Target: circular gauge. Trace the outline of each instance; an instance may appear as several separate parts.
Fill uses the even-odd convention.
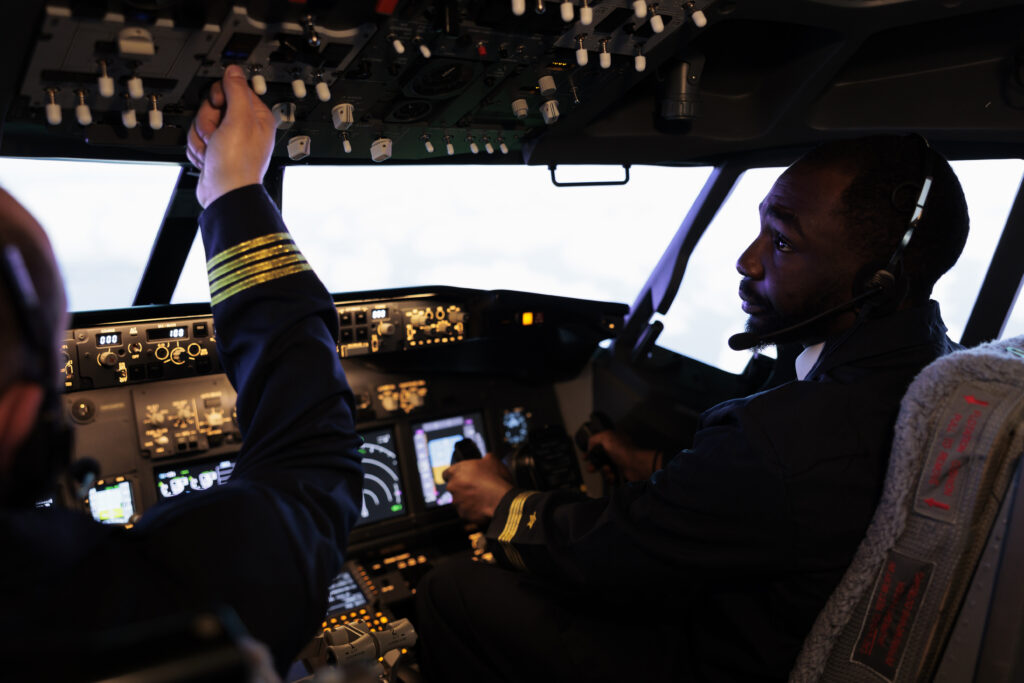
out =
[[[401,515],[405,513],[405,503],[401,488],[398,459],[393,449],[393,433],[389,430],[364,434],[364,445],[360,449],[364,472],[363,497],[360,524],[366,524]]]

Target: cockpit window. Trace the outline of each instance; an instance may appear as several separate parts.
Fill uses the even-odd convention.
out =
[[[286,170],[283,191],[283,215],[299,246],[330,291],[343,292],[420,285],[447,285],[486,289],[513,289],[564,296],[617,301],[631,304],[674,234],[709,173],[709,168],[633,167],[629,184],[620,186],[554,188],[547,169],[538,167],[470,166],[379,166],[369,167],[296,166]],[[559,167],[558,181],[623,176],[622,168],[588,167],[573,175]],[[209,299],[201,267],[191,274],[200,284],[182,284],[174,298],[187,301],[186,286],[194,300]]]
[[[144,267],[180,171],[180,165],[168,164],[0,158],[0,184],[30,211],[47,231],[65,280],[69,309],[76,311],[126,307],[132,304]]]
[[[783,168],[752,169],[742,176],[692,254],[678,295],[663,321],[665,328],[658,340],[659,345],[734,373],[743,371],[751,352],[733,352],[727,345],[728,337],[743,330],[746,316],[741,309],[737,291],[740,278],[735,269],[736,259],[756,234],[759,225],[757,208]],[[1002,231],[1024,171],[1024,161],[1011,159],[963,161],[951,163],[964,189],[970,214],[971,228],[967,245],[956,266],[938,281],[932,295],[939,303],[952,340],[960,340]],[[1008,323],[1006,333],[1012,334],[1014,327]]]

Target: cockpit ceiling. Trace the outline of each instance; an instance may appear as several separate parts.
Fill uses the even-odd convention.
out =
[[[1015,156],[1024,152],[1024,5],[1006,0],[801,1],[701,0],[652,3],[645,17],[639,19],[630,0],[591,0],[592,21],[584,22],[582,0],[573,0],[570,22],[560,2],[526,2],[526,13],[516,17],[511,0],[267,0],[232,3],[191,0],[58,0],[18,4],[2,27],[4,128],[1,152],[9,155],[179,160],[189,123],[210,84],[235,62],[265,84],[264,100],[277,110],[281,122],[276,155],[282,163],[371,164],[374,158],[391,163],[708,163],[737,155],[800,148],[823,139],[873,131],[921,131],[954,157],[958,144],[971,145],[991,156]]]

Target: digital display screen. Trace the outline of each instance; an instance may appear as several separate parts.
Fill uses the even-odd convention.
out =
[[[177,326],[179,327],[157,328],[151,328],[147,330],[147,340],[151,341],[158,340],[173,340],[186,338],[187,334],[187,326]]]
[[[201,462],[163,468],[154,470],[158,496],[162,500],[205,490],[227,483],[235,467],[235,461],[230,459],[217,459],[219,460]]]
[[[393,429],[387,428],[362,433],[364,443],[360,450],[364,472],[361,515],[357,525],[367,524],[403,515],[407,511],[402,489],[398,457],[395,451],[395,439]]]
[[[365,606],[368,601],[350,572],[342,571],[333,581],[328,590],[328,606],[327,615],[350,611]]]
[[[387,308],[379,308],[371,310],[371,320],[382,320],[388,318],[388,312]]]
[[[530,413],[520,407],[504,410],[502,421],[504,442],[508,445],[514,447],[524,444],[528,439]]]
[[[96,334],[96,346],[117,346],[122,344],[122,332],[110,332],[108,333]]]
[[[129,524],[135,512],[134,503],[130,482],[122,481],[116,483],[102,484],[90,489],[88,500],[89,508],[94,519],[104,524],[117,525]]]
[[[414,446],[424,499],[427,507],[432,507],[449,504],[452,496],[447,492],[442,473],[450,466],[455,444],[465,438],[471,439],[477,446],[482,454],[488,452],[482,432],[483,421],[479,412],[416,424],[412,426]]]

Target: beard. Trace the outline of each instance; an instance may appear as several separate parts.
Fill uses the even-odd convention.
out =
[[[831,283],[797,309],[787,313],[780,312],[767,300],[755,293],[746,281],[741,281],[740,289],[745,299],[759,307],[760,311],[749,316],[745,325],[745,331],[761,337],[770,337],[760,340],[752,349],[761,352],[765,347],[798,341],[816,343],[824,340],[828,335],[829,328],[834,323],[834,316],[828,316],[809,325],[780,335],[775,333],[800,324],[829,309],[841,305],[847,299],[839,295],[841,288]]]

